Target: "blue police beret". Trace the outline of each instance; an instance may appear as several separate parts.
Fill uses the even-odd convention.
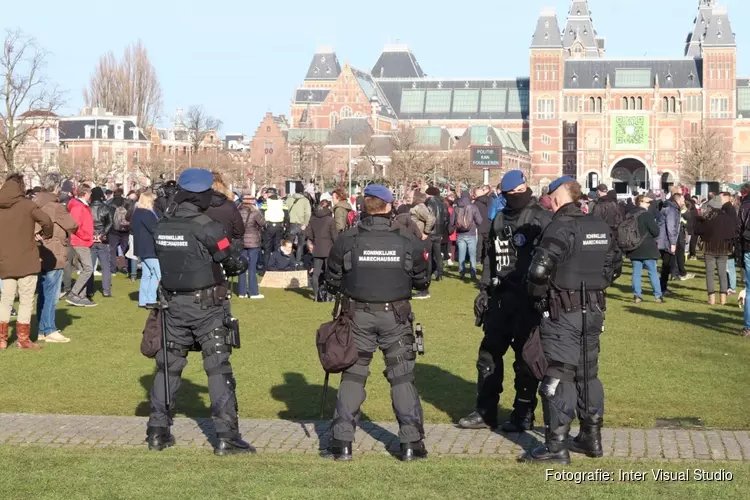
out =
[[[527,181],[522,171],[518,170],[511,170],[506,173],[503,177],[501,183],[501,188],[502,192],[508,192],[512,191],[517,188],[521,185],[526,183]]]
[[[577,182],[576,179],[570,176],[562,176],[551,183],[548,188],[548,194],[551,194],[561,186],[568,182]]]
[[[369,197],[375,197],[380,199],[387,203],[393,203],[394,198],[392,192],[387,188],[385,186],[372,184],[366,187],[364,191],[364,196]]]
[[[203,169],[194,169],[196,168],[186,170],[179,175],[178,184],[184,191],[195,193],[199,193],[207,191],[212,188],[213,180],[213,176],[211,172]]]

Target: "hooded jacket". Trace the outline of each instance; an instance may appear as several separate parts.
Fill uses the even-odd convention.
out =
[[[51,238],[43,240],[39,246],[39,251],[41,260],[42,272],[47,272],[64,268],[67,262],[68,246],[68,234],[76,231],[78,227],[62,203],[60,203],[57,195],[47,192],[40,192],[35,197],[33,201],[49,216],[53,223],[53,234]]]
[[[734,251],[735,233],[737,225],[737,213],[730,201],[718,209],[709,210],[705,217],[701,216],[696,220],[695,233],[701,237],[704,243],[704,253],[707,255],[724,256],[732,255]]]
[[[321,207],[314,212],[308,226],[305,231],[305,238],[313,242],[313,257],[318,258],[328,258],[331,249],[338,234],[334,220],[330,209]]]
[[[93,246],[94,231],[94,225],[93,216],[88,205],[79,199],[76,198],[69,201],[68,208],[71,216],[78,225],[77,231],[71,235],[70,242],[72,246],[90,248]]]
[[[638,247],[626,256],[632,260],[657,260],[661,257],[657,246],[656,239],[659,235],[659,226],[653,213],[641,207],[635,207],[632,214],[637,220],[640,235],[643,240]]]
[[[333,213],[337,231],[341,232],[345,230],[348,224],[348,215],[352,208],[350,204],[347,200],[341,200],[334,206]]]
[[[616,192],[612,190],[605,195],[599,198],[591,207],[590,213],[599,217],[607,223],[614,233],[616,233],[618,227],[623,220],[623,216],[617,201],[617,197]]]
[[[213,220],[221,224],[228,238],[234,243],[242,240],[245,230],[244,225],[237,206],[224,195],[213,191],[210,206],[204,213]]]
[[[49,216],[34,202],[25,198],[23,186],[14,180],[9,180],[0,189],[0,227],[3,237],[3,241],[0,245],[0,279],[13,278],[20,278],[39,273],[41,269],[40,256],[37,243],[35,239],[35,222],[41,226],[41,233],[44,238],[49,238],[53,236],[53,223]]]
[[[422,233],[428,235],[432,233],[436,222],[436,217],[428,208],[426,204],[427,198],[425,194],[420,192],[414,194],[414,204],[410,211],[410,215],[419,228]]]
[[[671,247],[677,245],[680,231],[680,209],[674,201],[670,200],[665,203],[658,220],[659,226],[658,249],[662,251],[671,252]]]
[[[286,203],[288,208],[289,220],[290,224],[297,224],[306,226],[310,223],[311,213],[311,206],[309,201],[302,193],[296,193],[286,199]]]
[[[471,201],[467,193],[465,193],[457,200],[452,219],[452,228],[460,235],[476,235],[477,228],[482,224],[483,220],[476,206]],[[468,210],[470,213],[471,223],[468,231],[459,231],[455,224],[459,213],[464,210]]]
[[[492,203],[492,201],[489,195],[483,195],[475,198],[474,204],[481,218],[481,222],[476,224],[479,234],[484,235],[489,235],[491,225],[491,221],[489,217],[489,208]]]

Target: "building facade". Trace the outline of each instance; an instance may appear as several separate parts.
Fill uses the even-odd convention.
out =
[[[724,180],[729,183],[750,180],[750,79],[737,77],[737,49],[728,11],[714,0],[699,0],[698,10],[682,56],[671,58],[608,58],[605,53],[605,39],[597,34],[588,0],[573,0],[563,29],[553,9],[542,9],[530,45],[530,74],[524,77],[471,79],[427,77],[408,46],[387,45],[370,72],[340,64],[333,48],[319,47],[291,103],[292,129],[335,130],[344,119],[367,119],[375,135],[390,134],[402,127],[439,127],[460,145],[468,145],[460,139],[469,135],[469,145],[489,145],[498,135],[508,136],[511,146],[518,137],[524,146],[515,151],[528,156],[535,184],[543,186],[561,174],[574,175],[589,188],[605,181],[623,194],[637,188],[664,189],[680,180],[688,143],[709,133],[721,137],[728,173]]]

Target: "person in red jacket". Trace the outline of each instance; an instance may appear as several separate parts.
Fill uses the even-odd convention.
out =
[[[76,198],[70,201],[68,206],[71,216],[78,226],[77,231],[70,236],[70,243],[81,264],[82,268],[76,281],[66,299],[67,303],[79,307],[93,307],[97,305],[84,295],[86,284],[93,274],[91,250],[94,242],[94,228],[93,217],[88,203],[91,197],[91,187],[82,183],[78,189]]]

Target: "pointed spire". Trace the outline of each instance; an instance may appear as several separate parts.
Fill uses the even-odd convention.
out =
[[[541,11],[535,32],[532,39],[531,48],[562,48],[562,40],[560,34],[560,29],[554,9],[546,8]]]
[[[563,47],[568,51],[568,55],[572,55],[570,50],[575,42],[580,42],[584,49],[583,54],[576,54],[585,57],[600,57],[603,52],[600,48],[593,22],[587,0],[573,0],[570,8],[565,30],[563,33]]]

